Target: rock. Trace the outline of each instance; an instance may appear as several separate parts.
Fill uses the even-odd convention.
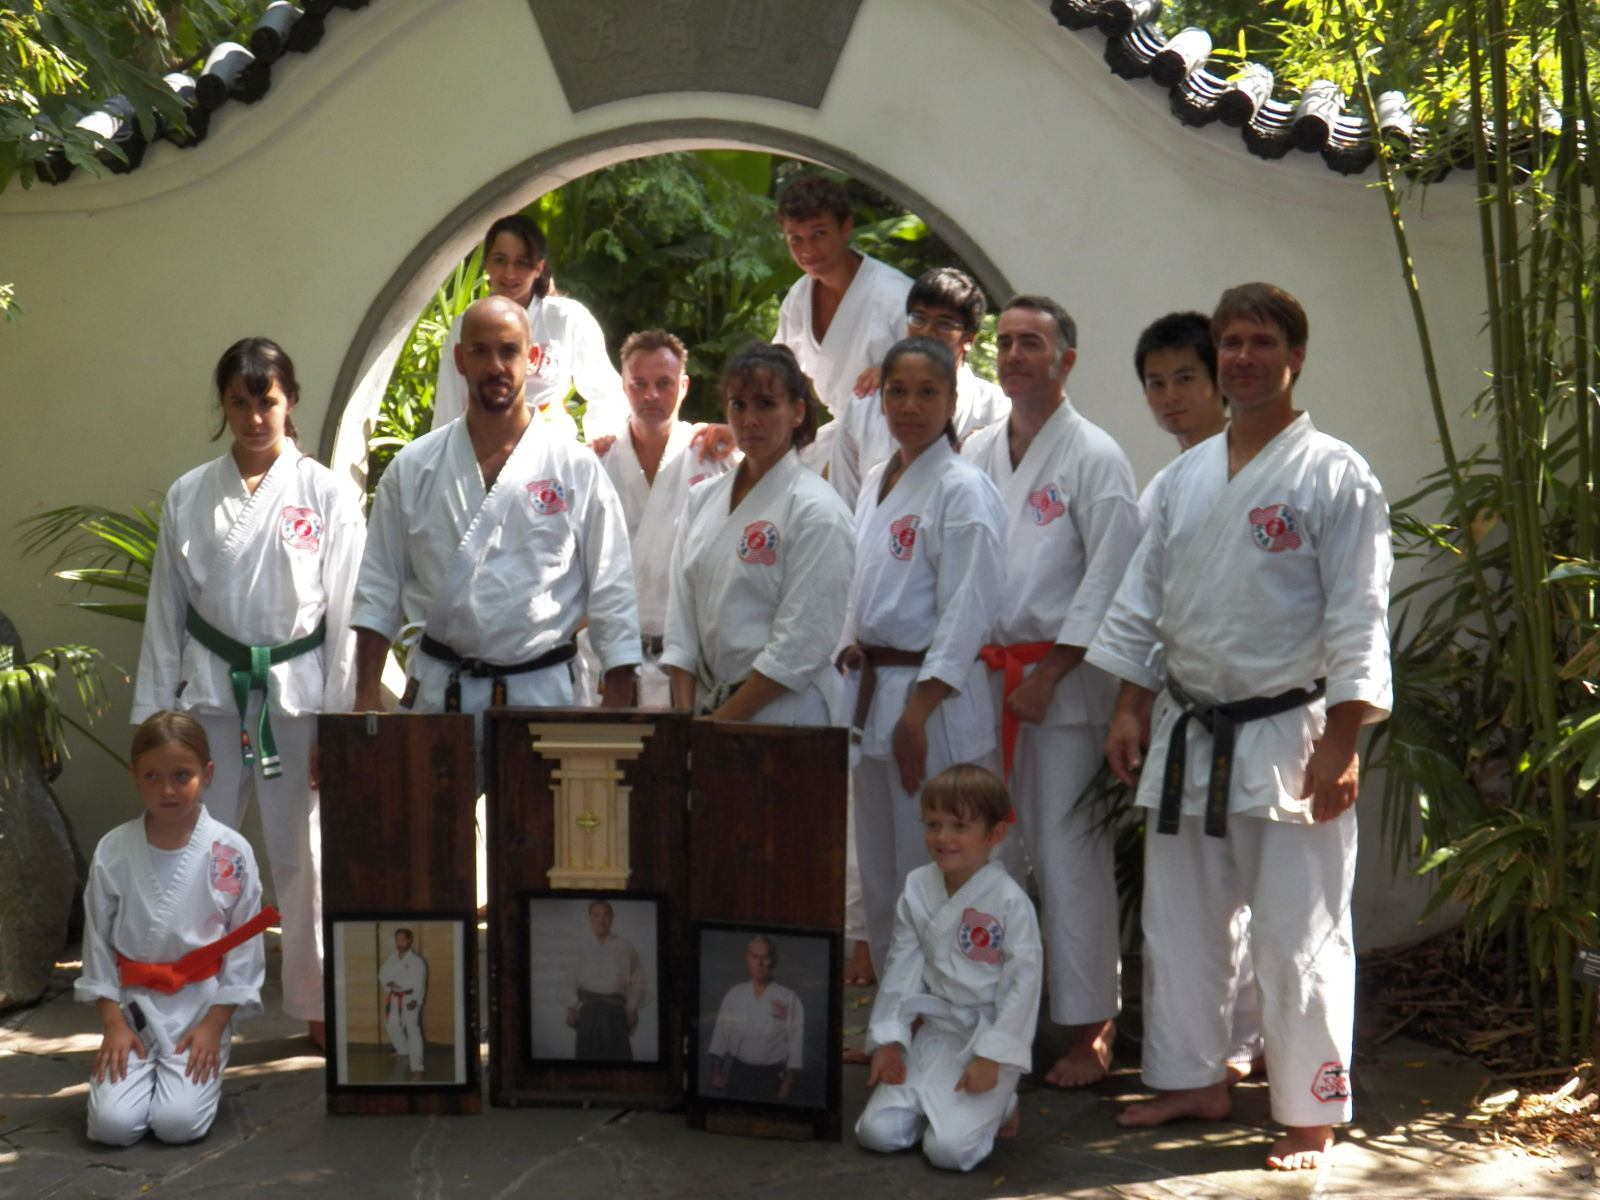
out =
[[[78,891],[80,868],[71,831],[44,774],[37,749],[30,745],[22,762],[8,771],[0,771],[0,1011],[32,1002],[43,993],[58,955],[66,943]],[[23,658],[20,639],[12,623],[0,613],[0,642],[15,646],[17,659]]]

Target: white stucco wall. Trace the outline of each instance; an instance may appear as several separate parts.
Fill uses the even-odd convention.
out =
[[[336,457],[352,460],[403,333],[451,263],[473,245],[486,220],[602,163],[681,145],[748,145],[853,163],[938,209],[1016,288],[1056,295],[1080,321],[1080,358],[1069,387],[1077,404],[1121,439],[1143,480],[1171,455],[1146,414],[1131,368],[1132,341],[1145,322],[1176,307],[1210,308],[1223,285],[1263,277],[1296,293],[1311,315],[1311,347],[1298,395],[1322,427],[1362,448],[1396,499],[1437,463],[1423,381],[1384,210],[1368,179],[1343,180],[1309,155],[1270,164],[1248,155],[1235,130],[1179,126],[1159,89],[1109,75],[1098,36],[1059,29],[1043,0],[865,0],[820,110],[750,97],[696,93],[643,97],[571,115],[523,0],[392,0],[354,14],[336,13],[321,47],[277,64],[270,93],[255,106],[226,105],[200,148],[154,147],[135,173],[0,194],[0,275],[15,283],[27,314],[19,327],[0,328],[0,384],[5,400],[1,510],[13,519],[73,501],[127,507],[162,491],[182,470],[217,453],[207,375],[221,349],[246,333],[272,335],[294,355],[305,388],[297,419],[308,447],[334,440],[329,414],[349,408]],[[1478,385],[1480,288],[1470,194],[1447,183],[1409,218],[1448,392],[1462,409]],[[98,644],[129,669],[136,663],[136,630],[60,608],[58,585],[35,586],[42,563],[20,563],[14,528],[0,529],[0,602],[33,647],[73,640]],[[57,786],[86,846],[134,809],[132,790],[83,747]],[[1365,864],[1359,924],[1364,942],[1401,940],[1411,934],[1401,905],[1378,884],[1386,870],[1375,852]],[[102,732],[123,743],[124,690]]]

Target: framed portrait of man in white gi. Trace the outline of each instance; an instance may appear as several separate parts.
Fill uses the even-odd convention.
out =
[[[778,925],[695,921],[696,989],[692,1013],[695,1056],[690,1088],[701,1103],[767,1106],[812,1111],[827,1109],[829,1097],[837,1094],[829,1079],[838,1073],[841,1036],[838,996],[841,940],[837,932]]]
[[[525,951],[530,1059],[539,1066],[570,1064],[583,1067],[659,1065],[664,1062],[670,981],[662,977],[662,951],[665,944],[666,901],[662,894],[599,890],[553,889],[521,893],[520,904],[526,925]]]
[[[328,1091],[476,1090],[479,1066],[475,1014],[475,930],[472,918],[436,913],[393,913],[325,916]]]

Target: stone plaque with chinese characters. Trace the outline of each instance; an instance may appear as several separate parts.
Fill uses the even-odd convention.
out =
[[[620,99],[667,92],[704,91],[758,95],[819,108],[861,0],[528,0],[572,111],[576,112]]]

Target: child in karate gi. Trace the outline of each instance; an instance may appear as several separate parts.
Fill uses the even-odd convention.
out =
[[[84,899],[83,973],[75,984],[76,999],[96,1004],[105,1032],[92,1069],[86,1130],[92,1141],[131,1146],[148,1132],[171,1144],[204,1137],[216,1115],[233,1018],[259,1014],[265,950],[257,935],[278,917],[273,908],[261,909],[261,883],[247,840],[206,814],[200,799],[214,772],[204,728],[190,716],[163,710],[152,715],[135,731],[130,758],[146,814],[111,830],[96,847]]]
[[[1014,1136],[1017,1125],[1016,1087],[1020,1075],[1031,1068],[1031,1050],[1041,995],[1043,948],[1032,901],[989,853],[1005,836],[1011,801],[1001,780],[974,764],[956,764],[931,779],[920,793],[925,840],[933,861],[912,871],[898,904],[892,942],[867,1034],[871,1061],[868,1086],[876,1086],[855,1129],[857,1140],[868,1149],[891,1153],[920,1143],[931,1163],[945,1169],[969,1170],[990,1154],[996,1136]]]

